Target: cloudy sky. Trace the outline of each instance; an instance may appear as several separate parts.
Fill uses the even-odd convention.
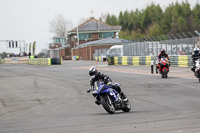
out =
[[[13,51],[14,52],[18,51],[15,49],[10,49],[6,48],[6,43],[1,41],[2,40],[25,40],[25,43],[32,43],[36,40],[36,53],[38,53],[44,48],[48,48],[48,44],[52,42],[53,35],[49,31],[49,22],[54,16],[59,14],[63,15],[66,19],[71,21],[74,26],[78,25],[80,19],[85,18],[90,18],[90,12],[92,9],[94,13],[94,17],[98,19],[102,13],[107,13],[114,14],[118,16],[120,11],[131,10],[135,10],[137,7],[139,10],[147,8],[146,6],[150,5],[152,1],[156,4],[159,4],[163,9],[176,0],[0,0],[0,42],[0,53],[4,51],[9,52]],[[188,0],[192,9],[198,0]],[[176,1],[182,2],[182,0],[178,0]]]

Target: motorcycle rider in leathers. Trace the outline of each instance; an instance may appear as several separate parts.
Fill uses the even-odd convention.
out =
[[[97,81],[101,80],[104,81],[104,85],[105,84],[112,87],[112,89],[116,90],[121,96],[121,97],[124,102],[128,101],[127,97],[126,96],[122,90],[118,85],[112,85],[112,81],[110,77],[100,72],[99,73],[95,67],[91,67],[89,70],[89,74],[91,78],[90,79],[90,84],[91,88],[87,90],[88,94],[89,92],[94,90],[94,82]],[[98,102],[99,101],[95,101],[96,104],[100,104],[96,102]]]
[[[196,62],[194,62],[198,59],[200,59],[199,48],[194,48],[193,52],[194,50],[194,54],[192,54],[191,59],[191,65],[192,63],[191,71],[193,71],[196,77],[195,69],[196,67]]]
[[[169,67],[170,65],[170,60],[168,54],[164,51],[166,50],[162,49],[158,56],[158,60],[160,63],[161,58],[167,58],[169,61]],[[159,62],[158,65],[159,63],[159,67],[160,73],[162,69]]]

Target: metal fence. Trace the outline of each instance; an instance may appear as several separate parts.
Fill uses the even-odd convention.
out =
[[[95,57],[100,56],[106,56],[107,52],[109,49],[96,49],[94,54],[93,55],[93,59],[95,59]]]
[[[53,49],[49,49],[51,50],[48,50],[48,58],[59,58],[59,50],[55,49],[57,50]]]
[[[156,37],[147,38],[128,40],[123,41],[123,56],[157,56],[161,50],[161,49],[165,49],[165,50],[168,54],[169,55],[190,55],[193,53],[193,49],[196,47],[199,47],[200,41],[200,36],[197,37],[193,36],[190,38],[182,38],[182,36],[178,36],[180,37],[178,38],[174,36],[173,39],[168,35],[167,34],[168,39],[165,37],[164,36],[162,37],[166,39],[164,40],[163,40],[159,37],[158,36]],[[185,37],[187,37],[186,35]]]

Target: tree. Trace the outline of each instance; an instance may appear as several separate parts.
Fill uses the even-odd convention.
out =
[[[187,29],[186,23],[183,17],[181,15],[178,19],[178,29],[180,33],[185,32]]]
[[[193,25],[194,29],[200,31],[200,5],[198,2],[192,11],[193,23]]]
[[[149,29],[149,35],[150,37],[160,35],[164,33],[162,31],[159,24],[156,24],[152,25]]]
[[[42,49],[40,53],[38,54],[38,58],[47,58],[48,56],[48,50],[46,49]]]
[[[60,14],[61,15],[57,15],[48,23],[50,24],[49,31],[53,33],[58,36],[66,36],[68,32],[68,31],[72,29],[72,22],[67,20]]]
[[[123,16],[123,12],[121,10],[118,18],[118,24],[122,26],[122,30],[123,28],[123,22],[124,24]]]
[[[111,19],[111,24],[109,25],[117,25],[117,17],[113,14],[110,19]]]
[[[106,22],[107,24],[111,24],[111,18],[109,13],[108,13],[106,18]]]
[[[7,58],[7,53],[5,52],[1,53],[0,52],[0,56],[3,60],[6,56]]]
[[[89,19],[87,18],[81,18],[78,23],[78,25],[79,25],[87,21]]]
[[[100,21],[105,22],[106,22],[106,20],[108,13],[102,13],[99,19]]]
[[[141,24],[142,32],[146,31],[145,30],[148,26],[149,25],[151,24],[151,21],[148,10],[145,10],[142,18]]]
[[[163,16],[161,20],[161,27],[164,33],[165,34],[166,34],[170,31],[171,27],[172,19],[172,6],[174,5],[169,5],[165,10]]]

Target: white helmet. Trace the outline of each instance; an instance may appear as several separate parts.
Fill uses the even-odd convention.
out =
[[[193,50],[196,55],[200,54],[199,53],[199,48],[194,48],[194,50]]]

